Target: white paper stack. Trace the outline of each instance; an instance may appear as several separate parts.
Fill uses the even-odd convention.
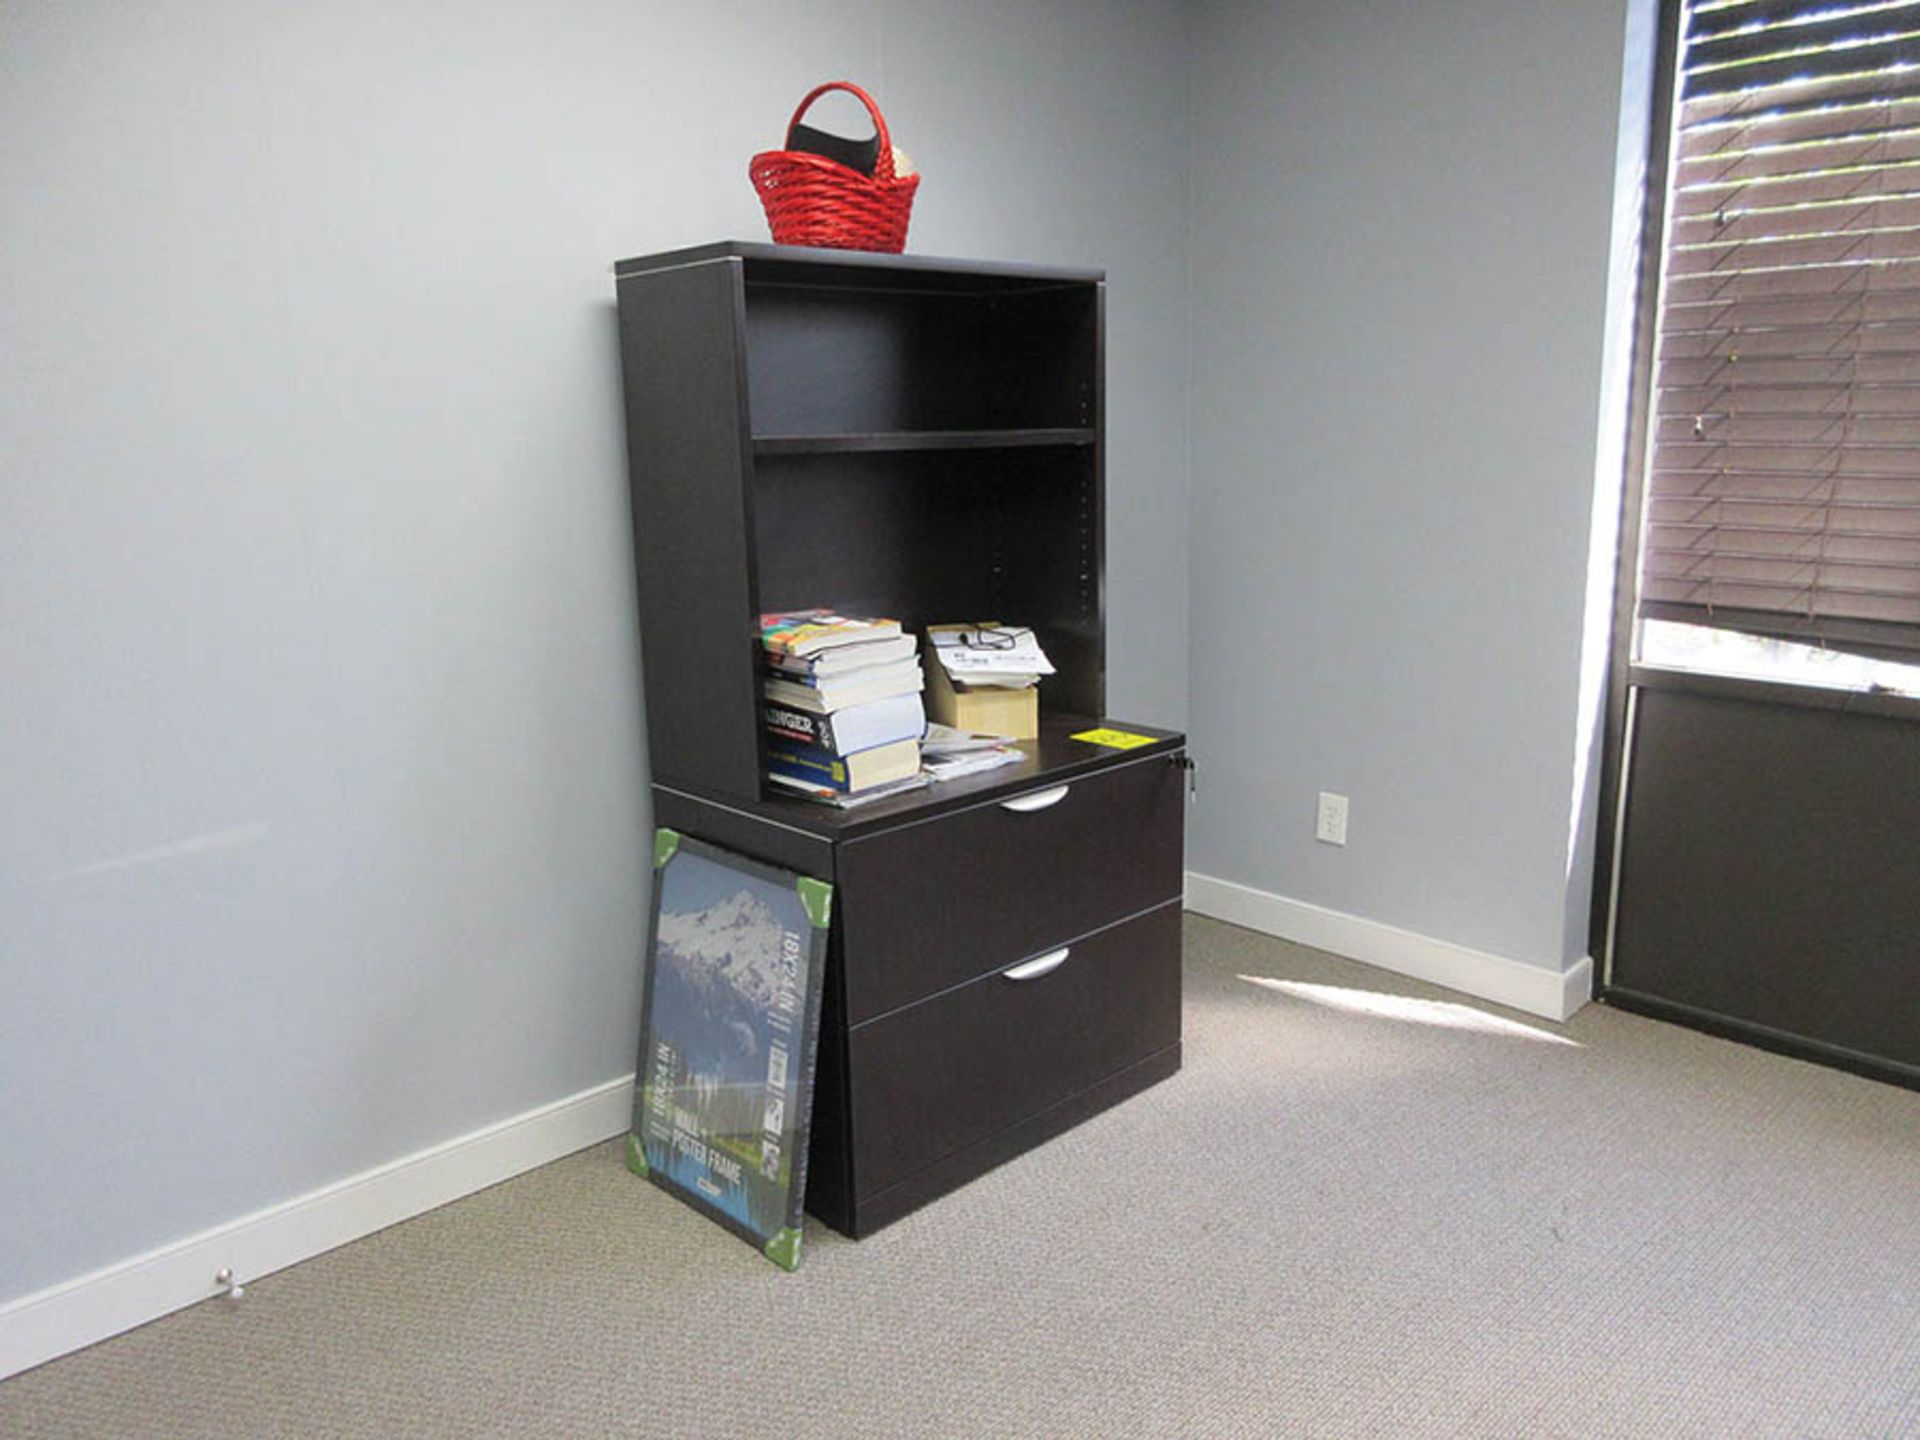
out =
[[[1037,685],[1041,677],[1053,674],[1055,669],[1042,650],[1032,629],[1020,626],[984,626],[973,628],[938,628],[931,632],[937,655],[949,677],[970,686],[1021,689]]]
[[[934,781],[948,780],[1018,762],[1026,758],[1025,752],[1012,743],[1009,737],[961,730],[936,722],[929,723],[921,745],[923,773]]]

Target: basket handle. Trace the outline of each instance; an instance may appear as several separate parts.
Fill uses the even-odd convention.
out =
[[[881,111],[871,95],[859,86],[847,81],[830,81],[817,86],[805,96],[796,109],[789,123],[788,131],[789,137],[793,127],[799,124],[810,107],[824,93],[837,90],[851,93],[865,106],[875,126],[878,143],[875,159],[874,179],[882,183],[891,183],[895,178],[890,133]]]

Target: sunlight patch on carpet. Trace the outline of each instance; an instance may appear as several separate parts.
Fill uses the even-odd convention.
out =
[[[1579,1041],[1530,1025],[1490,1014],[1464,1004],[1326,985],[1241,974],[1238,979],[1317,1005],[1356,1014],[1493,1035],[1533,1040],[1584,1049]]]

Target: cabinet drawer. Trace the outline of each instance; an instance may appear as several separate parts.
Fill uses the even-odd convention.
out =
[[[870,1196],[1091,1086],[1119,1069],[1178,1042],[1180,1029],[1180,906],[1176,901],[1074,942],[1057,966],[1023,980],[1000,971],[860,1028],[849,1035],[855,1194]]]
[[[848,842],[840,854],[835,905],[845,941],[847,1019],[857,1025],[1181,894],[1183,775],[1161,755],[1081,778]]]

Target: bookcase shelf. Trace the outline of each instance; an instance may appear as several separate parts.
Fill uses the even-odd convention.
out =
[[[808,1177],[808,1209],[847,1234],[862,1235],[1178,1069],[1184,736],[1106,717],[1104,580],[1104,276],[1099,272],[725,242],[616,264],[653,807],[656,823],[831,882],[834,894]],[[1031,624],[1057,670],[1040,688],[1041,731],[1019,764],[841,812],[772,791],[765,779],[757,617],[814,605],[899,619],[908,630],[964,619]],[[1141,743],[1121,750],[1074,738],[1099,725],[1134,731]],[[1074,956],[1027,980],[1006,973],[1056,951]]]
[[[753,445],[756,456],[869,452],[902,452],[928,450],[1011,449],[1094,445],[1097,435],[1091,427],[869,432],[800,435],[756,435]]]

